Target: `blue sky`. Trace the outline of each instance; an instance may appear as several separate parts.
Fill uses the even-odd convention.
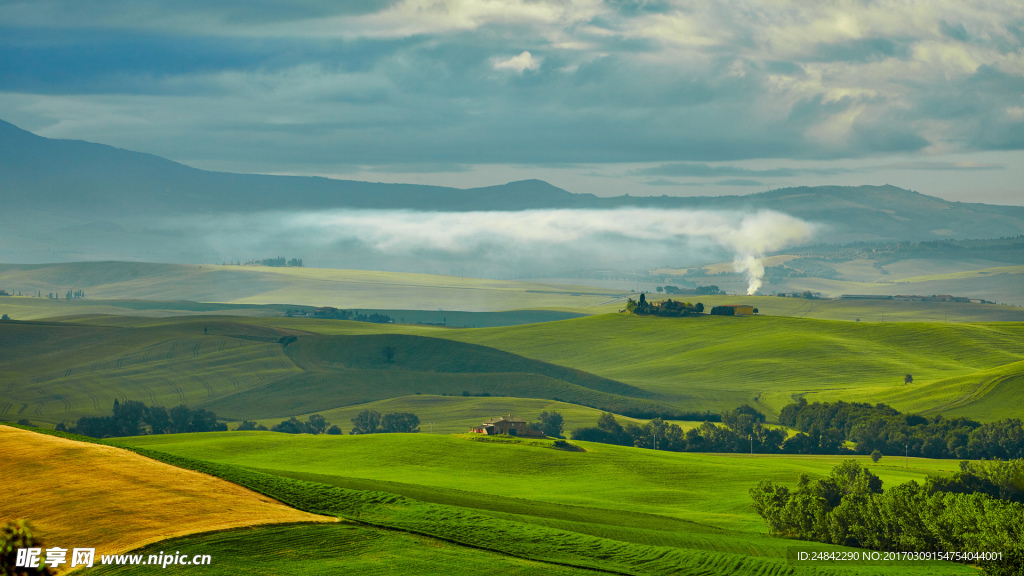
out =
[[[958,0],[801,2],[796,0],[461,0],[303,1],[36,0],[0,2],[0,118],[47,137],[83,139],[156,154],[202,168],[246,172],[323,175],[363,180],[477,186],[538,177],[569,190],[604,195],[710,195],[748,193],[792,185],[888,183],[955,200],[1024,205],[1024,2]]]

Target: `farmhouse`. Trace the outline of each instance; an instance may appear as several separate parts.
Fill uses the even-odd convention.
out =
[[[527,437],[544,437],[543,433],[528,427],[526,420],[510,415],[490,419],[486,421],[470,430],[471,433],[476,433],[490,435],[505,435]]]

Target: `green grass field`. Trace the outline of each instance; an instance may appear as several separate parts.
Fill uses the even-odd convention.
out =
[[[666,402],[692,410],[727,410],[745,402],[755,402],[765,413],[774,414],[801,394],[811,400],[853,396],[866,401],[884,398],[900,410],[938,412],[954,407],[982,420],[998,419],[997,415],[966,409],[957,394],[938,382],[1004,366],[1012,375],[1021,369],[1015,363],[1024,358],[1024,324],[853,323],[777,317],[706,317],[687,319],[666,319],[616,315],[603,315],[553,323],[493,329],[445,332],[446,337],[482,344],[529,357],[581,369],[657,393]],[[912,373],[915,383],[905,388],[902,376]]]
[[[801,472],[823,476],[845,458],[838,456],[727,455],[675,453],[580,442],[587,452],[571,452],[511,444],[474,441],[460,436],[419,434],[352,436],[287,435],[267,432],[231,432],[137,437],[116,442],[148,448],[190,458],[289,473],[303,473],[403,483],[557,504],[659,515],[695,523],[694,530],[701,532],[728,530],[757,533],[763,524],[750,507],[746,490],[763,478],[795,483]],[[903,459],[885,458],[875,465],[866,457],[855,457],[878,474],[887,485],[922,478],[929,473],[959,470],[958,461],[911,459],[907,468]],[[505,469],[494,465],[501,462],[513,464]]]
[[[567,576],[599,573],[594,571],[527,560],[503,554],[453,544],[429,537],[349,524],[299,525],[264,527],[231,530],[168,540],[134,551],[144,556],[180,553],[191,558],[197,555],[210,555],[211,564],[207,566],[175,566],[166,568],[203,576],[246,574],[256,576],[292,576],[351,574],[388,576],[415,576],[435,574],[459,574],[487,576],[499,571],[503,574],[527,576],[540,573]],[[144,565],[136,567],[116,566],[96,567],[79,572],[90,575],[148,575],[161,568]]]
[[[420,420],[422,433],[449,434],[461,433],[491,417],[510,413],[536,422],[541,412],[558,411],[563,417],[566,431],[595,425],[602,412],[597,409],[551,400],[516,397],[473,397],[426,395],[413,395],[394,398],[317,412],[347,433],[352,426],[351,421],[360,411],[373,410],[383,414],[391,412],[410,412],[416,414]],[[256,421],[268,427],[279,423],[282,418],[269,418]],[[673,421],[685,429],[698,426],[701,422]],[[644,423],[644,420],[619,416],[619,422]],[[299,415],[299,420],[305,420],[309,414]]]
[[[211,409],[230,420],[285,417],[410,396],[475,394],[564,402],[626,414],[721,411],[749,402],[771,416],[794,399],[884,401],[903,411],[965,415],[985,421],[1014,415],[1024,352],[1024,324],[855,323],[779,317],[710,317],[670,319],[609,314],[536,324],[480,329],[464,329],[290,318],[189,317],[171,318],[90,317],[71,323],[0,323],[0,366],[7,377],[0,386],[0,418],[48,424],[107,413],[115,398],[171,407],[180,403]],[[460,415],[437,424],[462,427],[466,419]],[[380,353],[386,346],[396,351],[390,363]],[[286,335],[298,338],[286,346],[277,341]],[[910,373],[915,382],[904,386],[903,375]]]
[[[519,444],[474,441],[463,437],[422,434],[331,437],[266,433],[213,433],[159,437],[137,437],[117,441],[178,456],[249,468],[270,475],[345,489],[397,495],[414,500],[390,500],[386,507],[357,508],[365,520],[487,547],[580,561],[580,556],[602,558],[596,566],[638,574],[672,573],[683,568],[709,574],[756,573],[806,573],[784,562],[791,541],[763,537],[763,524],[751,508],[747,490],[764,477],[793,484],[803,471],[814,477],[824,475],[842,459],[838,457],[747,456],[670,453],[585,443],[586,453],[554,450],[537,441]],[[870,466],[889,485],[957,468],[956,462],[910,459],[908,467],[901,459],[887,459]],[[965,573],[968,568],[945,565],[857,569],[835,573],[895,573]]]

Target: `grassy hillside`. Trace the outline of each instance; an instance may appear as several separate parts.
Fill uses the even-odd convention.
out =
[[[202,460],[291,473],[304,473],[383,481],[465,491],[572,506],[582,506],[666,516],[696,523],[693,529],[702,532],[726,530],[761,533],[762,520],[751,510],[746,490],[763,478],[795,483],[801,472],[825,476],[844,456],[764,456],[675,453],[579,442],[587,452],[569,452],[523,445],[475,441],[457,436],[424,434],[351,436],[288,435],[266,432],[231,432],[137,437],[117,442]],[[855,458],[871,467],[888,485],[925,477],[930,472],[959,470],[957,461],[911,459],[909,468],[902,459],[885,458],[874,466],[866,456]],[[515,466],[494,468],[495,462],[516,462]]]
[[[34,265],[0,265],[0,286],[10,293],[30,295],[56,293],[63,297],[67,290],[85,290],[87,299],[134,300],[183,300],[251,305],[278,304],[329,306],[346,309],[375,309],[493,311],[542,308],[583,309],[624,299],[624,292],[590,287],[391,272],[308,268],[283,268],[244,266],[152,264],[115,262],[83,262],[77,263]]]
[[[194,406],[279,378],[303,373],[285,355],[277,341],[283,331],[224,320],[204,321],[183,320],[172,325],[142,329],[105,327],[77,324],[30,323],[8,322],[0,326],[0,364],[7,376],[1,386],[0,413],[12,420],[23,418],[53,423],[86,415],[107,414],[114,400],[139,400],[151,405],[175,406],[182,403]]]
[[[672,410],[649,391],[573,369],[537,361],[487,347],[443,339],[406,335],[321,336],[286,328],[273,328],[222,317],[134,320],[134,326],[98,326],[82,322],[68,324],[7,322],[0,325],[0,363],[8,377],[0,388],[0,415],[11,421],[25,418],[35,423],[71,422],[84,415],[107,415],[114,400],[138,400],[150,405],[204,407],[230,419],[283,417],[416,394],[477,394],[564,401],[628,413],[663,413]],[[355,331],[377,329],[375,324],[325,321],[348,325]],[[387,346],[396,352],[390,363],[385,360],[380,351]],[[420,326],[419,331],[445,332]]]
[[[763,477],[793,483],[802,471],[814,477],[826,474],[840,457],[755,457],[679,454],[583,443],[587,452],[556,451],[535,441],[515,444],[474,441],[457,437],[419,434],[342,437],[287,436],[270,433],[219,433],[158,438],[148,437],[120,440],[175,455],[260,469],[263,473],[350,490],[374,490],[415,500],[389,500],[384,513],[363,506],[361,518],[405,529],[438,531],[457,541],[585,562],[600,557],[597,567],[635,574],[662,574],[688,570],[711,574],[754,573],[805,573],[798,567],[786,566],[785,555],[792,541],[762,537],[763,525],[750,506],[747,490]],[[914,459],[906,469],[902,460],[871,466],[889,484],[957,467],[949,463]],[[917,567],[899,565],[888,569],[893,573],[962,573],[963,567],[937,566]],[[855,567],[853,573],[881,573],[882,567]]]
[[[330,517],[317,516],[289,508],[266,497],[220,479],[154,461],[115,447],[79,442],[0,425],[0,444],[3,448],[3,477],[5,497],[0,500],[0,519],[28,519],[35,527],[39,537],[52,547],[94,546],[102,553],[119,553],[148,543],[193,533],[260,524],[335,521]]]
[[[903,411],[962,414],[986,421],[1013,415],[1023,350],[1024,324],[853,323],[780,317],[710,317],[667,319],[612,314],[537,324],[481,329],[464,329],[290,318],[85,318],[73,323],[0,323],[0,366],[9,377],[0,385],[0,418],[54,424],[87,415],[106,414],[115,397],[170,407],[181,403],[210,409],[229,419],[278,418],[415,395],[483,395],[562,401],[627,414],[721,411],[751,402],[771,416],[800,395],[812,400],[884,401]],[[390,364],[380,353],[387,347],[396,352]],[[442,425],[462,427],[465,421],[453,418]],[[905,386],[902,378],[909,373],[915,382]],[[283,344],[278,341],[287,336],[297,339]]]
[[[416,414],[420,420],[422,433],[449,434],[463,433],[488,418],[506,414],[512,414],[525,418],[529,421],[537,421],[541,412],[554,411],[563,415],[565,432],[580,428],[594,426],[602,413],[597,409],[551,400],[516,397],[473,397],[426,395],[411,395],[316,412],[347,432],[351,427],[351,420],[363,410],[373,410],[383,414],[394,412],[408,412]],[[258,421],[269,428],[280,422],[281,418],[266,418]],[[701,422],[674,421],[685,429],[698,426]],[[645,420],[619,416],[619,421],[641,423]],[[305,420],[309,414],[298,415],[300,420]]]
[[[924,388],[935,382],[1024,360],[1024,324],[850,323],[776,317],[712,317],[670,319],[615,315],[603,315],[547,324],[444,333],[448,337],[482,344],[550,362],[578,368],[652,391],[675,404],[693,410],[724,410],[752,401],[771,415],[798,396],[805,395],[812,400],[820,393],[836,397],[856,396],[861,389],[870,391],[857,397],[867,400],[883,397],[901,410],[938,412],[948,407],[949,398],[924,394],[910,399],[906,392]],[[909,389],[903,387],[903,376],[910,372],[915,380]],[[987,421],[993,416],[978,410],[971,415]]]
[[[413,576],[454,574],[476,576],[490,576],[497,572],[514,576],[528,576],[542,573],[556,576],[593,575],[599,572],[522,559],[507,555],[453,544],[434,538],[349,524],[273,526],[239,529],[172,539],[145,547],[135,552],[146,556],[172,550],[188,556],[211,555],[210,566],[187,566],[187,572],[199,576],[235,576],[241,573],[262,576],[306,576],[312,574],[358,574],[364,576]],[[152,566],[108,566],[85,571],[89,576],[110,574],[147,576],[155,572]]]
[[[1024,362],[1017,362],[956,377],[944,379],[917,387],[900,387],[879,393],[867,390],[859,396],[894,404],[936,404],[934,408],[922,411],[923,414],[933,415],[940,413],[948,417],[964,416],[976,418],[984,414],[986,419],[1020,418],[1024,404]],[[850,395],[848,399],[857,400],[858,395]],[[828,394],[821,394],[814,397],[827,398]]]

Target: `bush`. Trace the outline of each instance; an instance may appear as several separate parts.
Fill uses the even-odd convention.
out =
[[[32,526],[23,519],[9,522],[0,529],[0,575],[36,576],[51,575],[55,573],[51,568],[43,567],[46,557],[40,554],[40,568],[22,568],[16,567],[17,561],[17,550],[27,548],[43,548],[42,543],[32,535]]]

